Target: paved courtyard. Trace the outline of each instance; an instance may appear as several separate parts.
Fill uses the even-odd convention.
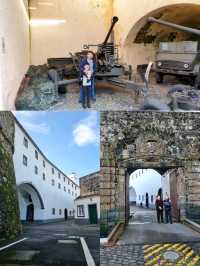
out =
[[[186,266],[190,265],[196,266],[200,265],[200,234],[182,224],[175,223],[173,224],[157,224],[155,221],[155,212],[150,210],[140,209],[136,209],[134,215],[129,224],[126,228],[124,233],[114,247],[108,247],[102,246],[100,251],[101,265],[106,266],[112,266],[117,265],[121,266],[132,265],[139,265],[152,266],[156,265],[171,266],[177,265],[178,266]]]
[[[1,248],[10,243],[2,243],[0,247],[0,264],[2,266],[17,266],[21,265],[36,266],[74,266],[87,266],[86,257],[83,248],[82,241],[85,241],[88,247],[89,251],[97,266],[100,265],[99,254],[99,226],[76,225],[72,220],[67,222],[63,222],[41,225],[30,225],[24,226],[24,233],[20,238],[12,241],[13,242],[23,239],[25,240],[17,244],[2,250]]]

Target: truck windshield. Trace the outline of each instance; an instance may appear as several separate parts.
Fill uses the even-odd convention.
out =
[[[159,52],[176,53],[196,53],[198,50],[198,42],[189,41],[185,41],[183,42],[161,42],[159,48]]]

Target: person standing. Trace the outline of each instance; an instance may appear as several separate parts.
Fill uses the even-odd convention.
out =
[[[163,201],[160,196],[159,194],[156,199],[156,204],[155,202],[156,206],[157,218],[158,223],[160,223],[161,221],[161,223],[165,222],[163,220]]]
[[[96,95],[95,82],[95,75],[97,70],[97,66],[94,54],[93,52],[89,51],[87,54],[86,58],[83,59],[80,63],[80,77],[84,76],[83,75],[85,65],[90,65],[90,69],[92,73],[91,85],[90,94],[91,98],[95,103],[96,99]],[[80,102],[83,102],[83,88],[81,85],[80,94]]]
[[[164,201],[165,219],[165,222],[168,223],[170,222],[170,224],[174,223],[172,221],[172,208],[171,201],[169,197],[166,197],[166,199]]]
[[[90,105],[90,93],[92,82],[92,71],[90,70],[90,66],[89,64],[85,64],[84,68],[83,75],[81,78],[82,84],[82,91],[83,89],[82,94],[83,94],[82,97],[83,97],[82,99],[82,103],[84,110],[87,106],[88,108],[92,107]],[[86,103],[87,101],[87,105]]]

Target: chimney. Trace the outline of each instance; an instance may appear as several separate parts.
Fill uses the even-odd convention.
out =
[[[69,177],[73,182],[77,183],[77,176],[75,172],[72,172],[69,176]]]

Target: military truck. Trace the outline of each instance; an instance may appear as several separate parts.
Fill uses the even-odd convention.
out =
[[[185,41],[181,42],[160,42],[159,49],[156,55],[155,70],[157,83],[162,83],[165,75],[172,75],[178,77],[187,77],[193,80],[196,89],[200,89],[200,44],[196,41]],[[173,28],[182,31],[200,36],[200,30],[187,27],[168,22],[151,17],[147,20],[152,23],[157,23],[161,25]]]

